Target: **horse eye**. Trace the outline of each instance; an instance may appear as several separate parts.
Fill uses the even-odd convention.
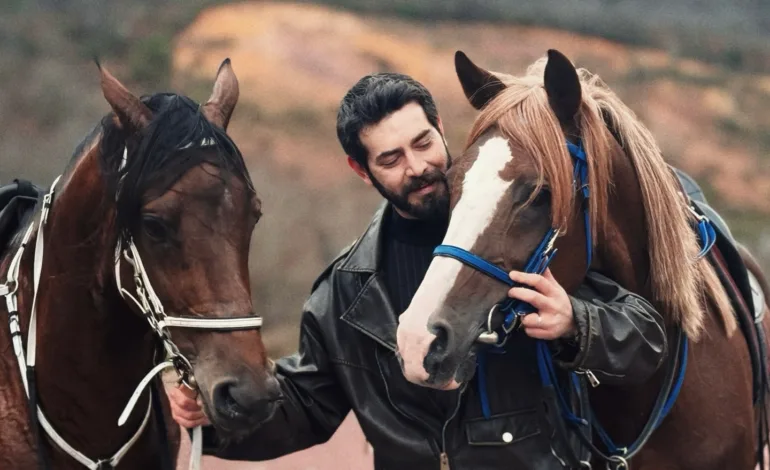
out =
[[[151,238],[160,241],[164,240],[166,238],[168,231],[166,224],[159,217],[153,216],[147,216],[147,215],[143,217],[142,222],[143,228],[146,234]]]
[[[542,188],[535,197],[532,202],[532,206],[542,206],[551,202],[551,192],[546,188]]]

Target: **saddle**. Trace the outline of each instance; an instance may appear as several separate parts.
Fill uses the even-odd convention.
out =
[[[764,294],[757,279],[746,267],[736,247],[737,243],[724,220],[708,203],[702,190],[693,178],[677,168],[673,168],[696,211],[709,218],[717,234],[714,253],[715,268],[731,300],[741,330],[748,344],[751,358],[754,387],[754,402],[758,400],[767,386],[766,360],[761,359],[767,357],[766,337],[760,324],[765,312],[765,301]]]
[[[747,343],[751,359],[753,382],[753,403],[760,408],[758,427],[757,460],[760,470],[765,468],[763,449],[770,439],[770,424],[767,420],[766,402],[767,394],[770,389],[770,380],[767,373],[767,340],[762,324],[765,311],[765,297],[758,280],[746,267],[736,247],[737,243],[725,222],[708,203],[700,187],[690,176],[678,169],[672,167],[696,211],[710,219],[717,235],[717,240],[710,254],[710,258],[723,286],[726,290],[732,303],[742,333]]]
[[[33,212],[38,202],[45,195],[45,190],[25,180],[16,179],[11,183],[0,187],[0,254],[4,253],[9,246],[14,236]]]

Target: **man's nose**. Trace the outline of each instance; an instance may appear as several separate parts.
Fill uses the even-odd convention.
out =
[[[423,175],[426,171],[428,167],[428,163],[422,158],[416,155],[412,152],[407,152],[408,176],[415,177],[419,177]]]

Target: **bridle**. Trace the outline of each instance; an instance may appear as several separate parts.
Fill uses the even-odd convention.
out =
[[[649,418],[641,433],[632,444],[624,447],[617,446],[597,420],[587,404],[588,415],[581,417],[578,410],[574,410],[558,378],[549,347],[545,341],[537,340],[537,365],[544,390],[555,395],[556,403],[562,417],[583,444],[606,463],[608,469],[629,470],[629,460],[638,453],[673,407],[682,385],[687,366],[688,339],[680,328],[676,328],[675,346],[668,362],[664,381]],[[478,378],[477,382],[483,416],[488,420],[492,416],[486,386],[486,354],[500,352],[511,334],[519,326],[521,317],[537,311],[531,304],[507,297],[491,307],[486,324],[486,331],[480,334],[476,341],[488,346],[478,352]],[[573,187],[583,195],[587,261],[586,272],[591,267],[593,244],[588,203],[590,194],[588,180],[588,166],[585,152],[581,145],[566,141],[568,150],[573,159]],[[450,245],[439,245],[434,251],[433,255],[453,258],[472,268],[505,284],[509,287],[526,287],[513,282],[505,270],[468,250]],[[558,250],[553,245],[560,234],[558,228],[552,227],[547,231],[523,268],[523,272],[543,274]],[[698,258],[705,256],[715,243],[717,235],[709,219],[697,213],[690,203],[687,207],[693,216],[701,247]],[[594,388],[600,383],[589,369],[568,372],[568,387],[584,403],[588,403],[578,379],[579,374],[585,375]],[[592,442],[590,426],[594,426],[607,452],[600,449]],[[582,468],[591,468],[590,462],[577,460],[573,455],[573,464]],[[505,316],[500,326],[494,328],[493,319],[498,312]],[[558,456],[552,447],[552,454],[566,467],[565,459]]]
[[[30,223],[9,266],[6,282],[0,285],[0,296],[5,297],[14,352],[17,359],[25,391],[31,409],[31,429],[36,433],[37,421],[54,443],[63,451],[90,470],[102,470],[116,467],[145,430],[152,411],[152,400],[150,399],[142,422],[130,439],[110,458],[93,460],[75,449],[53,428],[38,405],[35,376],[36,342],[36,307],[44,250],[44,233],[59,177],[55,179],[43,200],[39,220]],[[176,316],[167,314],[151,283],[141,257],[132,237],[127,235],[119,238],[115,252],[115,279],[119,293],[125,299],[133,302],[148,322],[152,331],[162,344],[163,359],[152,368],[139,383],[119,418],[117,426],[123,426],[130,416],[143,391],[157,374],[169,368],[175,369],[182,384],[196,391],[197,385],[190,362],[181,352],[173,341],[169,328],[181,328],[214,331],[224,331],[260,329],[263,321],[260,315],[224,318],[205,318]],[[17,298],[21,260],[34,231],[36,232],[33,272],[33,298],[28,331],[26,354],[22,339]],[[190,469],[199,469],[202,450],[202,432],[199,425],[193,430]],[[134,294],[130,293],[121,283],[121,265],[123,259],[133,268]],[[214,140],[204,139],[200,146],[212,145]],[[121,166],[125,165],[128,150],[124,150],[123,162]]]
[[[534,307],[528,303],[507,297],[497,303],[490,309],[486,324],[487,330],[479,335],[478,341],[485,344],[503,346],[507,340],[510,333],[517,328],[521,317],[535,311]],[[573,185],[583,194],[587,261],[587,266],[591,265],[593,248],[588,202],[589,196],[588,171],[586,155],[581,145],[567,142],[569,152],[573,158]],[[527,287],[513,282],[505,270],[466,249],[450,245],[440,245],[435,248],[433,255],[453,258],[511,287]],[[560,233],[558,228],[552,227],[546,233],[528,260],[522,271],[526,273],[542,274],[547,268],[558,250],[553,246]],[[496,313],[504,314],[503,322],[496,328],[492,327]]]

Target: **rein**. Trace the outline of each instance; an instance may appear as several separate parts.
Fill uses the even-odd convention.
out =
[[[215,331],[228,331],[261,328],[263,321],[262,316],[249,316],[225,318],[203,318],[172,316],[167,314],[150,281],[138,250],[132,238],[125,236],[125,242],[118,241],[116,248],[115,277],[118,291],[123,298],[133,302],[148,322],[152,330],[161,342],[165,353],[163,361],[155,365],[143,378],[133,393],[118,420],[119,427],[126,423],[144,390],[158,373],[169,368],[175,368],[181,383],[191,389],[196,389],[197,385],[190,362],[179,350],[173,341],[169,329],[174,327]],[[93,460],[75,449],[54,429],[37,404],[37,394],[35,384],[36,334],[36,304],[44,251],[44,233],[59,177],[54,180],[49,191],[44,197],[35,244],[33,280],[33,300],[30,316],[26,355],[22,339],[17,298],[21,260],[36,225],[34,220],[27,229],[21,243],[10,264],[5,284],[0,284],[0,296],[5,297],[9,316],[9,326],[26,396],[29,402],[31,413],[31,427],[33,434],[37,435],[37,422],[58,447],[89,470],[101,470],[115,468],[145,430],[152,411],[152,396],[149,397],[147,410],[140,426],[128,441],[110,458]],[[200,426],[193,429],[190,464],[190,470],[199,470],[202,453],[202,431]],[[133,267],[134,295],[121,285],[121,258]],[[212,145],[209,139],[205,139],[200,145]],[[124,165],[126,155],[124,150]]]
[[[597,420],[580,385],[578,374],[585,375],[593,388],[601,384],[590,370],[568,371],[569,388],[588,409],[587,417],[581,417],[579,412],[574,411],[559,380],[547,342],[543,340],[536,340],[538,370],[544,390],[553,394],[562,416],[582,443],[605,462],[609,470],[629,469],[629,460],[638,453],[672,408],[679,394],[684,378],[687,364],[688,340],[681,328],[677,328],[675,353],[668,362],[664,382],[647,423],[638,437],[630,446],[618,447]],[[491,412],[487,391],[485,366],[487,353],[500,353],[510,334],[519,326],[521,317],[537,311],[531,304],[507,297],[491,308],[487,321],[487,330],[479,335],[477,341],[489,346],[478,353],[478,388],[483,416],[490,420]],[[591,265],[593,249],[588,201],[590,196],[586,155],[581,145],[576,145],[568,141],[567,146],[573,160],[573,186],[582,193],[586,236],[587,272]],[[433,255],[453,258],[511,287],[531,287],[513,282],[506,271],[467,250],[452,245],[439,245],[434,251]],[[558,250],[553,245],[560,234],[558,229],[550,228],[530,257],[522,271],[526,273],[543,274]],[[695,217],[701,246],[698,259],[708,253],[716,241],[716,233],[708,218],[698,213],[688,204],[689,209]],[[589,429],[592,424],[608,452],[601,451],[584,432],[583,428]],[[492,323],[496,312],[504,314],[503,324],[494,329]],[[575,465],[584,468],[591,468],[590,462],[579,461],[573,454],[569,460]],[[564,460],[560,458],[552,448],[553,455],[565,466]]]

